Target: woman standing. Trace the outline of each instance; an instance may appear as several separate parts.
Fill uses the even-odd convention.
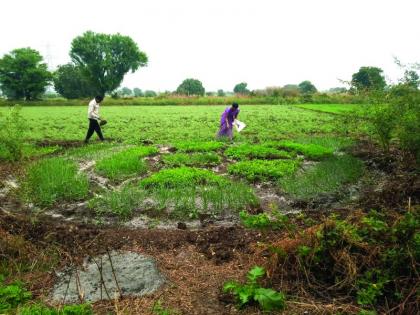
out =
[[[225,109],[225,110],[221,116],[220,125],[220,129],[218,133],[218,137],[228,137],[231,141],[233,137],[233,123],[234,121],[237,117],[239,113],[239,105],[236,103],[232,103],[232,106]]]

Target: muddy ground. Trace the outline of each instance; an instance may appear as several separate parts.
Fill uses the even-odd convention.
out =
[[[68,221],[63,218],[40,213],[35,215],[23,206],[13,194],[9,194],[7,190],[14,178],[18,178],[22,171],[19,166],[11,164],[0,164],[0,189],[6,193],[0,194],[0,215],[1,255],[7,258],[9,264],[15,264],[23,260],[36,266],[44,263],[52,268],[34,268],[16,275],[27,284],[35,297],[47,301],[57,276],[55,272],[67,266],[80,265],[86,257],[92,257],[105,254],[107,250],[119,250],[130,251],[153,257],[156,261],[158,268],[167,281],[161,289],[150,295],[143,297],[122,296],[121,300],[94,302],[95,314],[105,314],[112,312],[119,314],[151,314],[152,305],[158,300],[162,301],[162,305],[176,310],[181,314],[262,314],[257,308],[252,306],[239,311],[234,305],[231,299],[221,293],[222,284],[228,280],[243,281],[248,270],[255,265],[265,265],[270,256],[262,250],[263,246],[286,237],[285,231],[256,231],[245,229],[234,222],[229,227],[208,222],[192,229],[181,222],[170,229],[131,228],[123,225],[112,224],[101,226],[76,220]],[[363,160],[368,170],[377,176],[373,181],[364,183],[358,201],[344,206],[336,205],[334,197],[327,207],[323,207],[329,200],[321,200],[311,203],[293,205],[315,220],[334,211],[343,215],[354,210],[388,206],[406,207],[409,197],[412,204],[419,203],[420,180],[410,161],[404,158],[396,150],[390,155],[385,156],[369,143],[362,143],[351,152]],[[358,307],[351,304],[290,298],[285,314],[333,314],[338,312],[357,313]],[[256,188],[268,197],[285,203],[276,193],[262,186]],[[266,283],[274,287],[276,283]],[[67,146],[78,146],[72,143]]]

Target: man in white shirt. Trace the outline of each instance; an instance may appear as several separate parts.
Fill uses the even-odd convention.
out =
[[[90,101],[88,108],[89,130],[88,128],[87,134],[85,139],[85,143],[88,143],[89,140],[95,131],[102,142],[104,139],[99,123],[100,119],[99,112],[99,106],[103,99],[103,97],[98,95],[94,99]]]

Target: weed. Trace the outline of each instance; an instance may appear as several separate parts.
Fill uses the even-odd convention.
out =
[[[278,179],[284,176],[293,174],[297,169],[301,162],[297,160],[253,160],[251,161],[244,161],[238,162],[229,166],[228,170],[231,174],[244,177],[251,181],[261,180]]]
[[[20,112],[20,107],[16,105],[16,106],[11,107],[7,113],[3,123],[0,126],[0,158],[11,161],[16,161],[20,160],[23,156],[23,150],[24,142],[23,144],[25,122]]]
[[[170,167],[189,166],[214,166],[220,164],[221,160],[217,154],[210,152],[204,153],[194,153],[196,154],[179,153],[164,155],[162,159],[165,164]]]
[[[224,284],[223,291],[231,293],[235,296],[240,307],[242,307],[253,302],[257,302],[263,311],[283,310],[285,306],[285,297],[283,293],[275,291],[276,290],[261,287],[258,283],[258,280],[263,277],[266,273],[265,269],[261,267],[255,266],[247,273],[247,281],[244,285],[234,281],[230,281]]]
[[[6,285],[3,283],[4,279],[0,274],[0,313],[8,312],[14,309],[19,305],[24,303],[32,297],[31,293],[24,289],[22,283],[16,282],[12,284]]]
[[[237,160],[252,159],[270,159],[287,158],[291,158],[296,156],[296,154],[292,154],[291,152],[287,152],[263,145],[259,145],[241,144],[243,145],[233,146],[229,148],[225,151],[225,155],[229,157]]]
[[[78,170],[76,164],[72,161],[67,160],[63,158],[52,158],[39,161],[29,167],[26,177],[23,184],[23,191],[27,199],[28,199],[40,206],[50,206],[58,201],[64,201],[79,200],[85,198],[88,194],[89,183],[87,177],[82,174],[78,174]]]
[[[160,300],[156,302],[155,302],[152,308],[152,310],[153,314],[158,315],[173,315],[178,314],[178,312],[172,309],[167,308],[163,307],[161,302]]]
[[[363,169],[363,165],[361,161],[348,155],[341,155],[343,156],[333,157],[320,162],[304,172],[281,178],[278,182],[282,190],[296,198],[306,200],[319,196],[320,194],[333,193],[340,189],[345,184],[354,182],[362,175]]]
[[[274,229],[279,229],[283,228],[289,230],[295,230],[294,226],[290,224],[289,219],[286,215],[282,214],[277,211],[273,211],[271,218],[265,213],[262,213],[254,215],[249,214],[245,211],[241,211],[239,215],[242,223],[245,227],[249,228],[258,229],[265,229],[269,228]]]
[[[142,158],[149,155],[155,154],[159,151],[153,147],[135,147],[123,151],[101,160],[97,163],[95,168],[100,174],[104,175],[113,180],[117,180],[125,178],[128,176],[136,174],[143,174],[147,172],[147,166],[145,162]]]

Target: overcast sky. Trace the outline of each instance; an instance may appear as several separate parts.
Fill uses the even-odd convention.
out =
[[[191,77],[201,80],[207,91],[214,91],[218,89],[231,90],[236,83],[246,81],[250,89],[258,89],[270,86],[279,86],[310,80],[321,90],[341,85],[338,79],[348,80],[362,66],[376,66],[384,69],[387,79],[395,82],[402,72],[394,65],[393,55],[405,62],[420,62],[420,0],[205,0],[113,0],[36,0],[2,0],[0,6],[0,56],[15,48],[31,47],[40,51],[52,68],[70,61],[68,54],[72,39],[88,30],[106,33],[119,33],[130,36],[149,57],[148,66],[126,76],[122,85],[160,91],[176,89],[183,79]]]

